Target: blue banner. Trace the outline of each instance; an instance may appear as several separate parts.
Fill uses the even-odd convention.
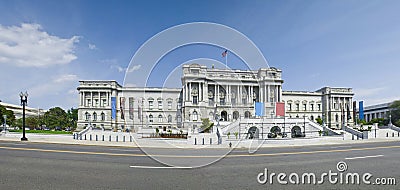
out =
[[[360,120],[364,120],[364,114],[363,101],[359,101],[359,118]]]
[[[260,102],[255,102],[255,116],[264,116],[264,103]]]
[[[116,97],[111,97],[111,117],[112,119],[116,119]]]

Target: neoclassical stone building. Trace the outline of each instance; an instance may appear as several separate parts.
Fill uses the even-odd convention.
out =
[[[200,127],[202,118],[213,120],[217,118],[223,123],[233,122],[241,118],[307,117],[313,120],[321,116],[330,128],[339,128],[343,122],[352,123],[351,118],[343,117],[343,110],[353,110],[352,103],[353,92],[351,88],[335,88],[325,87],[314,92],[281,91],[283,82],[281,77],[282,71],[273,67],[256,70],[236,70],[212,68],[197,64],[183,65],[182,88],[123,87],[115,81],[80,81],[79,90],[78,131],[90,126],[95,128],[110,129],[130,129],[136,131],[140,128],[145,129],[151,129],[158,128],[162,131],[173,130],[186,130],[190,128]],[[285,103],[284,109],[285,115],[278,114],[277,106],[280,102]]]
[[[286,108],[286,115],[290,118],[298,118],[307,117],[314,122],[317,118],[321,118],[328,127],[336,129],[340,129],[344,125],[353,125],[354,120],[353,113],[356,109],[353,105],[353,98],[354,94],[351,88],[338,88],[324,87],[314,92],[296,91],[283,91],[283,102],[285,102]]]

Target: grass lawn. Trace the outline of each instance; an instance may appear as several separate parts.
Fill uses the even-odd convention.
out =
[[[27,130],[24,132],[29,133],[45,134],[72,134],[72,132],[60,131],[43,130]],[[9,130],[9,132],[15,132],[22,133],[22,129],[20,130]]]

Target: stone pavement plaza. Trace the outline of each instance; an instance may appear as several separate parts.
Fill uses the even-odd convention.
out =
[[[186,139],[174,139],[152,138],[142,138],[133,133],[116,133],[112,135],[112,138],[110,142],[109,136],[105,136],[103,141],[102,137],[99,136],[96,142],[94,135],[91,140],[87,137],[81,140],[74,139],[72,135],[59,135],[37,134],[30,134],[26,134],[28,142],[41,143],[73,144],[86,145],[109,146],[134,147],[143,147],[166,148],[229,148],[229,143],[232,143],[232,148],[247,148],[251,146],[264,147],[266,148],[271,147],[292,147],[301,146],[324,145],[356,144],[363,143],[399,141],[399,137],[394,137],[358,140],[351,140],[350,138],[341,136],[333,136],[310,138],[286,138],[288,139],[246,140],[226,139],[222,144],[218,145],[215,144],[211,145],[198,145],[188,144]],[[20,133],[0,133],[0,141],[20,141],[22,134]],[[116,142],[116,136],[118,136],[118,142]],[[124,141],[123,136],[125,136],[125,143]]]

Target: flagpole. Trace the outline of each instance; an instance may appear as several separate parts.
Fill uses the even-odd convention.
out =
[[[227,59],[228,61],[227,57],[228,59],[228,54],[227,52],[225,57],[226,59],[226,70],[228,68],[227,63],[228,65]]]

